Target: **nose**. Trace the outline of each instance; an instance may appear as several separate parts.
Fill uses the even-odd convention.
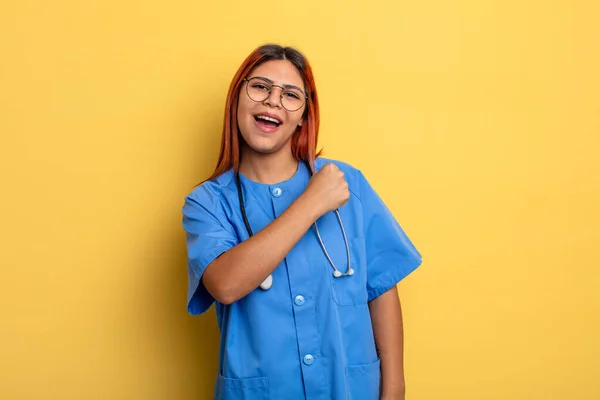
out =
[[[270,106],[273,107],[281,108],[282,104],[281,103],[281,95],[283,90],[279,87],[274,85],[272,87],[268,97],[266,98],[264,102]]]

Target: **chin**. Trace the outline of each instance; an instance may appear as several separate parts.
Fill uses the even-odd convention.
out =
[[[284,148],[291,142],[291,137],[284,141],[278,140],[274,137],[265,137],[260,133],[253,133],[248,137],[242,134],[242,138],[246,147],[250,150],[256,153],[266,155],[276,153],[280,151]]]
[[[260,155],[265,155],[272,154],[278,152],[281,148],[281,147],[265,145],[247,144],[248,149],[255,153],[262,154]]]

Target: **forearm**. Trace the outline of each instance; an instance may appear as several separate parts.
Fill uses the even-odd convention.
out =
[[[287,210],[267,226],[247,240],[229,250],[213,261],[206,269],[203,276],[203,282],[207,290],[214,298],[223,303],[230,304],[242,298],[255,289],[271,274],[293,247],[307,231],[318,216],[310,200],[304,196],[300,196]]]
[[[403,325],[401,308],[396,287],[393,288],[372,301],[369,305],[371,314],[374,336],[377,349],[381,364],[382,393],[381,400],[405,400],[405,385],[403,359]]]

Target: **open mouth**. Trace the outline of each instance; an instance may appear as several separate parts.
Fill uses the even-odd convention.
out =
[[[282,123],[280,120],[274,117],[263,114],[259,114],[254,116],[256,122],[259,127],[264,129],[270,131],[277,129]]]

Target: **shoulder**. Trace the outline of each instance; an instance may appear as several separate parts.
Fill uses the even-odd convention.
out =
[[[318,171],[322,167],[327,164],[333,164],[335,165],[346,174],[346,173],[355,174],[361,172],[357,168],[346,162],[328,158],[320,157],[315,160],[315,166]]]
[[[223,199],[231,189],[230,186],[235,184],[233,171],[230,170],[215,178],[206,181],[197,186],[187,194],[185,198],[184,213],[187,206],[200,207],[213,214],[217,212],[223,206]]]
[[[315,167],[317,171],[322,167],[327,164],[333,164],[337,166],[344,174],[346,181],[348,182],[349,190],[353,193],[360,199],[361,195],[361,188],[364,187],[365,178],[361,170],[354,166],[349,163],[343,161],[332,159],[320,157],[315,160]]]
[[[315,160],[315,167],[317,171],[321,169],[324,165],[329,164],[333,164],[337,166],[344,174],[349,184],[355,183],[360,184],[358,183],[365,178],[360,170],[349,163],[343,161],[332,159],[320,157]]]

